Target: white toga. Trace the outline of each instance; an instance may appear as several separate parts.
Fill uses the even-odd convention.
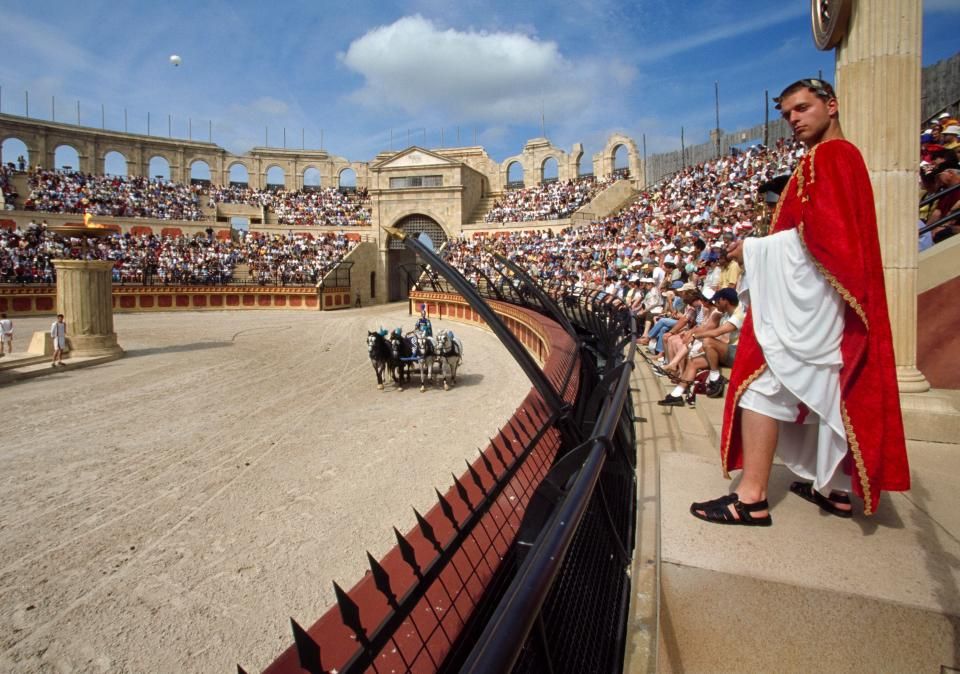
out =
[[[742,291],[750,305],[755,334],[768,366],[764,373],[751,383],[740,399],[739,406],[780,420],[777,453],[787,466],[801,478],[812,480],[814,489],[827,493],[831,489],[850,490],[850,477],[837,469],[847,452],[847,441],[841,413],[839,373],[842,363],[840,348],[844,325],[845,303],[819,271],[801,242],[797,230],[792,229],[761,238],[746,238],[743,250],[745,271]],[[810,410],[804,418],[800,402]]]

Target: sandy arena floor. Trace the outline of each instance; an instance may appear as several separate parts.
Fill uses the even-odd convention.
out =
[[[444,489],[518,405],[530,385],[492,333],[450,322],[434,322],[457,330],[466,348],[458,386],[446,394],[441,388],[377,391],[365,347],[366,329],[413,325],[405,304],[333,313],[255,312],[117,315],[116,328],[127,358],[97,367],[63,373],[0,388],[3,427],[0,455],[0,672],[234,672],[237,662],[251,672],[260,670],[292,642],[288,617],[309,626],[333,600],[331,580],[350,588],[365,570],[365,549],[379,557],[392,546],[391,525],[405,532],[414,522],[411,505],[423,511],[434,504],[433,486]],[[50,318],[15,320],[18,351],[26,348],[30,332],[49,328]]]

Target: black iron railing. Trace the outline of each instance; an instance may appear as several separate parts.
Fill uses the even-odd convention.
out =
[[[405,536],[394,530],[397,546],[380,561],[368,556],[370,574],[348,593],[335,585],[337,612],[329,612],[307,630],[294,623],[294,645],[267,669],[270,674],[291,672],[432,671],[616,672],[621,669],[630,583],[627,575],[633,544],[636,460],[629,383],[635,350],[636,324],[626,306],[615,298],[593,291],[546,293],[521,268],[499,257],[490,268],[467,279],[419,242],[406,237],[404,243],[426,261],[407,269],[407,276],[421,291],[459,295],[499,338],[532,382],[532,390],[515,415],[444,495],[437,492],[438,504],[424,515],[417,513],[417,526]],[[540,369],[488,301],[501,302],[545,315],[562,328],[547,367]]]

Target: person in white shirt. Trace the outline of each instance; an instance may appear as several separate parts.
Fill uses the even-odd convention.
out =
[[[0,357],[2,357],[7,353],[12,354],[12,349],[14,329],[12,320],[8,318],[6,313],[0,313]]]
[[[53,359],[51,366],[55,368],[58,364],[62,366],[63,351],[66,344],[66,327],[63,314],[58,314],[56,321],[52,323],[50,330],[50,335],[52,339],[54,348]]]

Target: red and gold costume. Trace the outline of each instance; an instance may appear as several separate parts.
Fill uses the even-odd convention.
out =
[[[867,169],[859,152],[853,144],[840,139],[821,142],[803,157],[782,194],[773,217],[772,233],[796,229],[801,241],[819,271],[842,298],[845,305],[844,324],[840,350],[843,364],[840,370],[840,407],[848,448],[841,468],[851,479],[853,491],[864,500],[867,515],[875,512],[882,490],[900,491],[909,489],[910,483],[873,197]],[[721,456],[725,474],[743,467],[743,453],[738,403],[747,387],[763,373],[767,366],[749,312],[743,327],[725,405],[721,443]]]

